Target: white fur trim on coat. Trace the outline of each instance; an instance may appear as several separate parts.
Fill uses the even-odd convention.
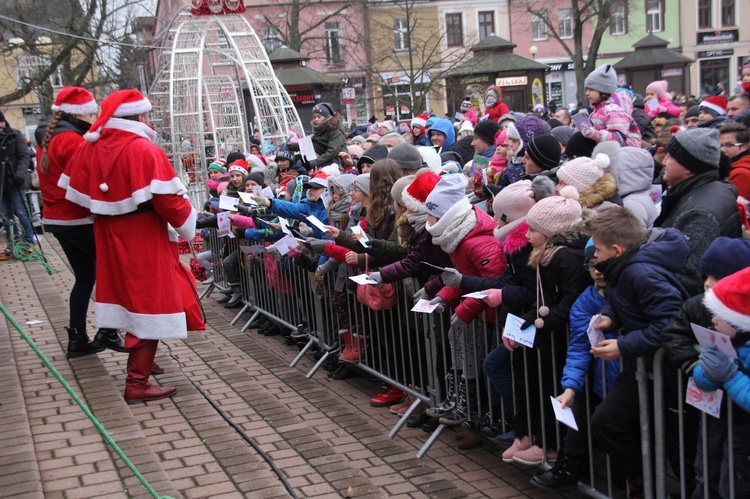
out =
[[[153,195],[172,194],[179,195],[183,195],[187,192],[183,183],[176,176],[168,181],[152,180],[149,185],[132,193],[131,197],[115,202],[110,202],[98,200],[92,200],[91,197],[72,188],[68,185],[69,177],[65,181],[62,174],[57,185],[66,189],[66,199],[74,203],[89,209],[93,214],[114,216],[115,215],[123,215],[135,211],[139,205],[152,199]]]
[[[182,339],[187,337],[187,324],[185,312],[169,314],[143,314],[131,312],[119,305],[103,303],[95,303],[95,314],[97,327],[104,328],[116,328],[125,330],[141,339],[161,340],[166,339]]]

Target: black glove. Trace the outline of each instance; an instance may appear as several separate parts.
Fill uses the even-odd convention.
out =
[[[196,221],[196,229],[201,229],[213,227],[216,228],[217,226],[217,219],[215,214],[206,214],[206,216]]]

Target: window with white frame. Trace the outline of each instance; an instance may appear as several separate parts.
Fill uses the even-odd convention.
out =
[[[48,56],[31,55],[27,55],[16,58],[16,68],[18,80],[18,87],[20,88],[29,83],[37,81],[39,74],[47,70],[52,62],[52,58]],[[64,85],[60,66],[49,76],[50,85],[55,89],[62,88]]]
[[[540,10],[532,13],[532,30],[533,40],[544,40],[548,39],[546,22],[547,12],[546,10]]]
[[[722,27],[728,27],[736,25],[735,12],[735,0],[721,0],[721,15]]]
[[[458,47],[463,46],[463,37],[462,14],[458,13],[449,13],[445,15],[446,33],[446,41],[448,47]]]
[[[325,24],[326,42],[325,40],[326,48],[327,64],[339,64],[342,60],[341,31],[338,22],[326,22]]]
[[[483,11],[478,13],[478,31],[479,41],[483,40],[489,36],[495,34],[495,11]]]
[[[394,18],[393,21],[394,43],[395,50],[400,51],[407,51],[410,45],[408,23],[406,18]]]
[[[263,43],[265,48],[268,53],[270,53],[281,47],[283,44],[283,38],[278,28],[274,26],[270,25],[263,25]]]
[[[648,32],[661,32],[664,28],[663,22],[664,4],[662,0],[646,0],[646,27]]]
[[[619,0],[612,3],[611,8],[610,35],[622,35],[627,34],[628,30],[627,15],[628,17],[627,6],[627,2],[623,0]]]
[[[561,38],[565,39],[573,37],[572,17],[571,9],[558,9],[558,33]]]

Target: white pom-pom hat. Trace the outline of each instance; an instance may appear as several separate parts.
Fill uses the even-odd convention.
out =
[[[112,93],[102,102],[101,113],[90,129],[84,136],[88,142],[97,142],[103,128],[110,118],[116,118],[139,115],[149,112],[152,108],[150,101],[143,96],[140,91],[133,89],[121,90]]]
[[[82,115],[95,114],[98,110],[98,105],[92,94],[84,88],[71,86],[65,86],[58,93],[54,104],[50,107],[53,112],[61,111],[73,115]]]
[[[610,158],[605,154],[599,153],[594,159],[586,157],[579,157],[566,163],[560,167],[557,173],[558,178],[567,185],[572,186],[580,193],[587,190],[593,186],[603,175],[610,163]]]

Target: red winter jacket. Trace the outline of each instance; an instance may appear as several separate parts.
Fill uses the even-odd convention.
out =
[[[490,216],[475,207],[471,208],[477,217],[477,225],[459,244],[454,251],[449,255],[455,269],[462,274],[488,278],[498,277],[503,274],[507,264],[501,245],[494,236],[495,222]],[[481,299],[466,298],[456,307],[455,312],[462,321],[468,324],[488,308],[486,317],[490,322],[495,323],[495,312],[493,308],[487,306]],[[437,294],[450,306],[456,306],[464,292],[459,287],[451,286],[445,286]]]

